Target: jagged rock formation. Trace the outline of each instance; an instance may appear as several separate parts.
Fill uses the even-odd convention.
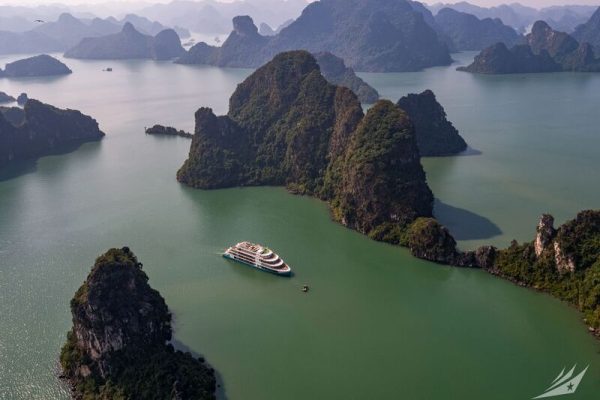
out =
[[[26,103],[23,111],[12,112],[12,116],[6,116],[10,111],[4,111],[0,113],[0,168],[13,161],[36,158],[62,150],[66,146],[75,146],[88,141],[100,140],[105,134],[99,130],[96,120],[75,110],[62,110],[30,98]],[[9,120],[20,122],[19,124],[12,124]]]
[[[372,87],[356,75],[353,69],[347,67],[342,59],[328,52],[314,54],[322,74],[330,83],[340,86],[344,86],[352,90],[358,97],[361,103],[372,104],[379,100],[379,93]]]
[[[344,59],[348,66],[358,71],[390,72],[397,71],[414,71],[437,65],[448,65],[451,61],[447,47],[432,28],[426,23],[422,14],[414,9],[410,3],[404,0],[324,0],[307,5],[301,16],[275,36],[261,36],[250,17],[235,17],[234,22],[234,30],[221,47],[209,46],[205,43],[200,43],[190,49],[189,53],[181,57],[179,62],[187,64],[206,64],[231,67],[258,67],[280,52],[298,49],[304,49],[315,53],[328,51]]]
[[[435,15],[435,21],[443,33],[451,39],[453,46],[456,50],[481,50],[499,42],[503,42],[508,46],[513,46],[521,39],[520,35],[512,28],[503,24],[500,19],[490,19],[492,18],[479,19],[473,15],[457,11],[450,8],[443,8]]]
[[[445,110],[437,100],[434,93],[429,89],[419,94],[410,94],[401,98],[398,102],[398,106],[408,113],[410,119],[414,125],[417,142],[421,156],[445,156],[459,153],[467,149],[467,144],[456,129],[451,122],[447,120]]]
[[[540,72],[574,71],[585,72],[600,72],[600,59],[595,58],[592,46],[588,43],[579,43],[572,37],[566,33],[554,31],[548,24],[542,21],[538,21],[534,25],[531,33],[525,37],[527,44],[516,46],[509,50],[501,42],[495,45],[483,50],[470,66],[457,68],[458,70],[486,74],[533,73]]]
[[[587,22],[578,26],[573,33],[572,36],[576,39],[581,43],[588,43],[595,47],[600,54],[600,6]]]
[[[166,60],[175,58],[185,53],[185,51],[176,32],[170,29],[165,30],[154,36],[145,35],[136,30],[132,24],[127,22],[119,33],[100,37],[88,38],[83,39],[80,43],[66,52],[64,57],[84,59],[143,59]]]
[[[172,338],[171,314],[162,296],[148,284],[148,279],[136,257],[128,248],[112,249],[97,259],[90,273],[71,301],[73,327],[67,336],[67,341],[62,350],[60,359],[65,379],[71,384],[74,398],[97,399],[131,398],[178,399],[213,399],[216,385],[214,371],[200,359],[196,359],[190,354],[175,350],[168,342]]]
[[[12,96],[11,96],[4,92],[0,91],[0,103],[7,103],[14,102],[17,100]],[[2,73],[0,69],[0,76],[2,76]]]
[[[157,135],[178,136],[192,139],[193,135],[189,133],[182,130],[178,130],[172,127],[167,127],[160,125],[154,125],[154,126],[146,129],[144,133],[151,135]]]
[[[584,313],[588,325],[600,335],[600,210],[589,210],[580,212],[574,219],[565,223],[556,230],[553,226],[553,218],[548,215],[542,216],[539,222],[535,241],[523,244],[513,243],[509,249],[498,250],[491,272],[526,286],[545,291],[573,304]]]
[[[36,77],[47,76],[66,75],[72,73],[72,72],[66,65],[55,58],[45,54],[19,60],[8,64],[6,64],[4,71],[0,71],[0,77]]]
[[[196,114],[196,128],[189,156],[177,175],[179,181],[193,187],[207,189],[251,185],[285,185],[292,192],[317,196],[330,202],[334,219],[377,239],[398,243],[399,237],[416,218],[432,216],[433,197],[426,183],[412,126],[406,114],[389,101],[379,101],[365,116],[355,94],[346,88],[329,84],[321,74],[315,58],[305,50],[280,54],[240,84],[230,100],[230,109],[227,116],[217,117],[208,108],[201,108]]]

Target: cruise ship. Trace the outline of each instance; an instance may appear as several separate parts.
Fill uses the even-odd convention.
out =
[[[264,271],[283,276],[291,276],[291,268],[276,254],[272,250],[260,245],[247,242],[241,242],[227,249],[223,255],[223,257],[240,262]]]

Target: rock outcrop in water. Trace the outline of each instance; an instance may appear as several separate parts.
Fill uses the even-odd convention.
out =
[[[235,17],[234,22],[234,30],[221,47],[215,47],[200,43],[191,48],[188,53],[180,58],[179,62],[187,64],[207,64],[226,67],[244,67],[255,68],[265,63],[278,53],[291,50],[302,49],[315,53],[330,52],[343,59],[348,66],[358,71],[388,72],[403,71],[414,71],[437,65],[450,65],[451,59],[447,47],[434,30],[426,23],[422,14],[414,9],[410,3],[404,0],[324,0],[307,5],[301,16],[274,36],[261,36],[250,17]]]
[[[63,63],[55,58],[48,55],[43,54],[40,55],[20,60],[6,64],[4,71],[0,70],[0,77],[38,77],[47,76],[66,75],[73,72]]]
[[[455,10],[450,8],[443,8],[435,15],[435,21],[445,35],[451,39],[454,48],[459,51],[472,50],[480,50],[500,42],[504,43],[508,46],[514,46],[522,37],[511,27],[504,25],[500,19],[496,19],[486,18],[481,20],[473,15]]]
[[[437,100],[434,94],[431,90],[427,90],[419,94],[410,94],[401,98],[398,102],[398,106],[407,112],[411,120],[414,125],[417,142],[421,156],[446,156],[459,153],[467,149],[467,144],[456,129],[451,122],[447,120],[445,110]]]
[[[404,111],[388,101],[377,102],[364,117],[359,100],[349,89],[329,84],[321,74],[315,58],[305,50],[280,54],[241,83],[230,99],[230,109],[227,116],[216,117],[209,108],[201,108],[196,114],[196,127],[189,157],[178,173],[178,181],[194,187],[206,189],[253,185],[285,185],[291,192],[316,196],[331,203],[333,217],[344,224],[378,239],[399,243],[399,237],[416,218],[432,216],[433,197],[426,183],[412,124]]]
[[[30,98],[26,103],[23,110],[3,110],[0,114],[0,168],[14,161],[32,159],[62,151],[67,147],[76,146],[84,142],[99,140],[105,135],[99,130],[97,122],[92,118],[74,110],[62,110]],[[21,123],[15,125],[10,120]],[[7,116],[6,113],[12,113],[12,116]]]
[[[342,59],[328,52],[313,54],[320,68],[322,75],[332,84],[349,88],[357,95],[361,103],[372,104],[379,100],[379,93],[372,87],[355,74],[353,69],[347,67]]]
[[[146,129],[144,133],[151,135],[159,135],[174,136],[178,136],[192,139],[193,135],[189,133],[182,130],[178,130],[172,127],[167,127],[160,125],[155,125]]]
[[[134,254],[127,247],[120,249],[111,249],[97,259],[90,273],[71,301],[73,326],[67,336],[67,341],[62,350],[60,358],[64,378],[71,384],[74,398],[81,399],[215,399],[216,382],[214,372],[203,360],[194,358],[191,354],[177,351],[168,343],[172,336],[172,316],[162,296],[148,284],[148,278]]]
[[[88,38],[83,39],[80,43],[66,52],[64,57],[84,59],[143,59],[168,60],[181,56],[185,51],[176,32],[171,29],[167,29],[159,33],[154,37],[143,34],[136,30],[132,24],[127,22],[119,33],[109,35],[100,37]]]
[[[458,70],[477,73],[490,74],[531,73],[564,71],[587,72],[600,72],[600,59],[595,58],[592,46],[588,43],[580,43],[571,36],[562,32],[555,31],[543,21],[539,21],[534,24],[531,33],[526,36],[526,44],[515,46],[509,50],[503,43],[499,43],[483,50],[470,66],[457,68]]]

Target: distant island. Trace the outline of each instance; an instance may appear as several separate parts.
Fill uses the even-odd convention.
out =
[[[488,18],[480,19],[473,15],[455,10],[447,7],[438,11],[435,17],[435,22],[440,29],[450,40],[455,50],[460,51],[464,51],[481,50],[499,42],[503,42],[508,46],[512,46],[516,44],[521,40],[521,36],[511,27],[503,24],[502,20]]]
[[[600,54],[600,6],[587,22],[576,27],[575,31],[573,32],[572,36],[581,43],[590,43],[596,49],[596,54]]]
[[[593,47],[588,43],[580,43],[571,36],[563,32],[554,31],[548,24],[542,21],[538,21],[533,26],[531,33],[526,36],[526,44],[514,46],[511,50],[503,43],[496,44],[482,51],[469,66],[457,68],[461,71],[488,74],[538,73],[545,72],[574,71],[579,72],[600,72],[600,59],[596,58]]]
[[[280,54],[241,83],[230,99],[229,114],[217,117],[210,108],[200,108],[196,114],[196,127],[188,158],[177,174],[178,181],[195,188],[212,189],[240,186],[283,185],[292,193],[311,195],[328,202],[333,219],[376,240],[407,247],[418,258],[453,266],[480,268],[523,285],[546,291],[577,306],[585,315],[590,330],[600,334],[600,297],[594,294],[600,272],[600,211],[585,211],[555,231],[547,216],[543,218],[535,244],[513,244],[510,248],[501,250],[491,246],[483,246],[473,251],[459,251],[453,235],[433,217],[433,197],[420,162],[419,128],[434,152],[458,151],[465,146],[431,92],[406,96],[396,105],[388,101],[379,101],[364,114],[355,94],[346,88],[329,84],[321,75],[315,58],[304,50]],[[438,132],[424,133],[436,127]]]
[[[155,125],[145,129],[145,133],[151,135],[157,135],[178,136],[192,139],[193,135],[189,133],[182,130],[178,130],[172,127],[167,127],[160,125]]]
[[[169,60],[180,56],[185,53],[185,49],[181,45],[180,38],[174,30],[170,29],[163,30],[154,37],[140,33],[130,22],[127,22],[119,33],[98,37],[84,39],[77,45],[66,52],[64,56],[68,58],[87,59],[142,59]]]
[[[31,77],[54,76],[71,74],[72,72],[65,64],[55,58],[45,54],[40,55],[23,59],[7,64],[6,65],[4,70],[0,70],[0,77]]]
[[[62,110],[30,98],[25,104],[23,109],[15,107],[11,108],[0,108],[0,169],[12,162],[29,159],[34,159],[61,151],[67,146],[77,146],[85,142],[99,140],[105,135],[99,128],[96,120],[75,110]]]
[[[77,291],[70,304],[73,324],[60,355],[60,362],[63,373],[62,378],[69,381],[74,399],[186,399],[215,400],[216,382],[214,370],[205,363],[204,359],[174,349],[169,342],[172,338],[172,315],[159,292],[151,288],[141,264],[128,247],[120,249],[111,249],[97,259],[86,280]]]
[[[301,49],[315,53],[329,52],[343,59],[347,66],[357,71],[382,72],[414,71],[433,66],[448,65],[452,62],[447,46],[437,33],[425,20],[423,15],[412,2],[401,0],[322,0],[308,5],[297,19],[273,36],[262,36],[250,16],[239,16],[233,19],[233,31],[221,47],[210,46],[203,42],[196,44],[178,61],[185,64],[204,64],[227,67],[257,68],[282,51]]]

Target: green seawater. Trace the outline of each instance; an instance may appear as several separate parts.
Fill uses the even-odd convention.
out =
[[[229,95],[251,71],[188,66],[144,61],[65,61],[75,73],[59,78],[0,80],[0,89],[16,96],[21,92],[56,106],[75,108],[96,118],[107,135],[101,142],[85,144],[75,151],[13,166],[0,175],[0,399],[68,399],[67,391],[56,377],[57,357],[70,325],[69,301],[88,273],[96,256],[110,247],[129,245],[142,261],[152,286],[160,291],[175,314],[176,342],[203,356],[219,371],[223,384],[221,396],[232,400],[340,399],[529,399],[542,393],[563,367],[590,367],[573,399],[595,399],[600,391],[600,342],[590,337],[576,310],[546,295],[527,290],[477,270],[455,269],[413,259],[405,249],[378,243],[330,221],[326,204],[313,199],[291,195],[279,187],[200,191],[178,185],[174,174],[188,154],[189,139],[145,136],[143,127],[161,123],[192,131],[194,110],[209,105],[218,113],[226,113]],[[486,242],[506,246],[512,238],[531,240],[539,214],[551,211],[561,223],[581,209],[600,206],[600,132],[600,74],[550,74],[523,76],[485,77],[456,72],[454,66],[404,74],[360,74],[393,101],[407,93],[430,88],[435,91],[451,119],[478,155],[424,159],[429,181],[437,198],[436,213],[468,249]],[[219,255],[225,247],[243,239],[260,242],[274,249],[295,269],[294,278],[279,278],[226,260]],[[464,63],[474,54],[455,55]],[[305,283],[312,288],[307,295],[300,291]],[[1,57],[0,64],[19,57]],[[100,71],[112,66],[114,73]]]

